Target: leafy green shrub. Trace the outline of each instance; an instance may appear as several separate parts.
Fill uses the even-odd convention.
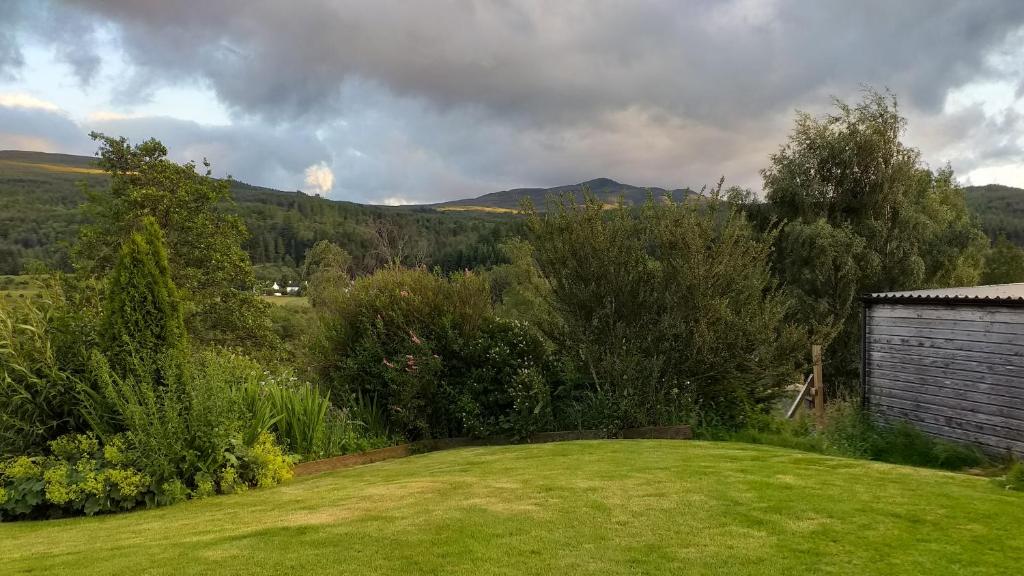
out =
[[[674,423],[693,413],[712,414],[736,427],[752,412],[763,411],[798,371],[794,361],[804,347],[800,333],[785,321],[788,299],[778,288],[769,266],[774,232],[760,236],[740,213],[719,202],[717,192],[709,202],[650,201],[640,209],[623,205],[610,209],[589,193],[582,205],[570,196],[551,204],[546,212],[532,211],[529,219],[535,259],[548,290],[542,293],[550,318],[539,326],[564,355],[573,405],[596,412],[590,419],[614,428]]]
[[[334,293],[319,307],[322,329],[318,354],[320,375],[331,386],[333,398],[351,400],[355,415],[351,419],[366,426],[368,438],[386,438],[393,432],[412,440],[463,435],[523,437],[553,425],[550,385],[553,378],[551,355],[541,337],[525,323],[497,319],[492,310],[490,289],[485,279],[472,273],[444,276],[421,270],[390,268],[357,280],[350,289]]]
[[[535,432],[549,429],[552,424],[552,408],[549,382],[552,370],[546,345],[537,333],[524,323],[512,320],[490,319],[483,324],[480,334],[467,345],[464,358],[466,375],[465,382],[459,389],[456,401],[462,416],[466,433],[477,436],[507,436],[521,440]]]
[[[285,455],[282,449],[275,441],[271,433],[265,431],[258,436],[255,443],[242,449],[238,457],[240,476],[244,484],[261,488],[274,486],[292,477],[292,460]]]
[[[60,437],[50,443],[52,455],[45,457],[32,457],[22,456],[0,465],[0,520],[23,518],[49,518],[80,514],[92,515],[98,513],[128,510],[144,503],[151,495],[151,478],[143,472],[133,467],[124,455],[124,438],[115,436],[107,446],[102,447],[96,437],[91,435],[74,434]]]
[[[97,432],[101,437],[122,430],[137,465],[153,478],[154,494],[151,503],[158,505],[174,503],[195,494],[201,497],[211,494],[215,477],[231,493],[239,491],[242,485],[265,486],[284,476],[278,472],[263,472],[272,462],[274,449],[281,451],[268,431],[277,420],[253,411],[261,407],[246,400],[247,392],[263,374],[259,366],[243,357],[231,354],[204,351],[187,359],[177,355],[164,357],[163,382],[159,384],[145,374],[137,378],[120,378],[107,367],[102,356],[97,353],[94,358],[94,370],[101,393],[99,399],[90,399]],[[272,464],[290,466],[290,459]]]
[[[995,480],[997,485],[1008,490],[1019,491],[1024,491],[1024,462],[1018,460],[1014,460],[1007,470],[1006,474],[1001,478]]]

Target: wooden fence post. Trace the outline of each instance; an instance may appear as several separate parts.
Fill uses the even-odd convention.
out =
[[[825,409],[824,386],[822,364],[822,347],[819,345],[812,345],[813,374],[814,392],[814,409],[816,422],[819,427],[825,426]]]

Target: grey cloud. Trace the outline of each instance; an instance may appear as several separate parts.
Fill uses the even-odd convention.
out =
[[[236,176],[267,185],[299,187],[304,167],[324,160],[335,172],[334,197],[375,202],[391,199],[427,202],[525,185],[557,185],[602,175],[642,185],[697,187],[725,175],[737,184],[758,188],[757,171],[786,134],[793,108],[820,109],[831,95],[853,97],[864,83],[894,89],[912,114],[911,134],[919,134],[927,157],[978,166],[995,158],[1013,158],[1013,139],[975,140],[1000,133],[993,119],[964,113],[946,120],[937,116],[950,89],[1006,74],[988,57],[1024,24],[1024,1],[920,0],[847,2],[811,0],[653,1],[404,2],[399,0],[351,1],[204,0],[193,9],[155,0],[69,0],[52,4],[57,29],[44,35],[72,60],[74,41],[102,28],[114,31],[135,75],[124,79],[118,100],[143,99],[160,86],[196,81],[212,88],[237,119],[235,127],[213,128],[148,119],[111,125],[143,137],[152,129],[187,148],[223,155]],[[95,74],[96,62],[85,49],[75,72],[85,82]]]
[[[88,153],[90,148],[86,134],[76,123],[62,114],[44,109],[0,106],[0,149],[10,149],[35,150],[49,152]]]
[[[114,119],[79,124],[62,113],[46,109],[0,106],[0,149],[18,149],[91,155],[97,147],[86,135],[92,130],[126,137],[135,143],[153,137],[167,145],[172,159],[179,162],[210,160],[215,174],[219,176],[232,175],[253,184],[291,190],[301,187],[306,167],[319,162],[331,163],[332,153],[314,136],[306,132],[262,125],[244,124],[229,126],[204,126],[193,122],[171,118],[153,117]]]
[[[638,105],[666,110],[675,115],[726,122],[738,114],[779,112],[808,94],[823,90],[846,93],[865,82],[888,86],[909,96],[915,105],[935,109],[946,90],[986,72],[985,53],[1024,22],[1024,3],[1014,0],[979,3],[969,0],[934,2],[927,0],[836,2],[798,0],[771,2],[610,2],[357,2],[321,0],[299,4],[271,1],[211,0],[195,11],[164,2],[70,0],[72,4],[121,26],[127,52],[142,70],[200,75],[211,82],[222,99],[242,111],[279,119],[338,113],[336,97],[346,79],[357,77],[377,82],[397,95],[424,98],[437,106],[483,106],[493,114],[514,115],[527,120],[578,122],[592,112]]]
[[[13,78],[16,70],[20,69],[24,62],[24,58],[18,42],[17,30],[23,19],[23,7],[18,3],[14,2],[9,6],[5,6],[3,12],[3,19],[0,23],[0,80]]]
[[[929,119],[920,115],[910,119],[912,124],[919,127],[913,134],[911,144],[919,147],[926,157],[938,162],[949,163],[962,175],[981,167],[1017,163],[1024,163],[1024,148],[1021,137],[1024,132],[1024,115],[1011,108],[994,115],[985,114],[980,105],[973,105],[966,108]]]
[[[331,154],[316,137],[304,131],[253,124],[241,124],[229,126],[205,126],[191,121],[158,117],[145,117],[110,120],[90,123],[83,131],[93,129],[113,135],[122,135],[137,143],[151,137],[161,140],[168,148],[172,159],[180,162],[210,160],[215,174],[219,176],[231,175],[252,184],[285,189],[296,189],[303,181],[304,170],[312,164],[323,161],[330,163]]]

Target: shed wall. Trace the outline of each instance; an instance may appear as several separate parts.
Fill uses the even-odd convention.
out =
[[[992,452],[1012,451],[1024,456],[1024,308],[992,306],[868,303],[865,314],[864,363],[865,400],[872,416],[883,421],[905,420],[931,435],[955,441],[972,443]]]

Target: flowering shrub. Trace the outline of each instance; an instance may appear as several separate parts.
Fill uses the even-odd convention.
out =
[[[247,484],[262,488],[276,485],[292,477],[291,459],[284,454],[281,448],[275,441],[273,435],[265,431],[258,436],[255,443],[244,452],[241,459],[242,476]]]

